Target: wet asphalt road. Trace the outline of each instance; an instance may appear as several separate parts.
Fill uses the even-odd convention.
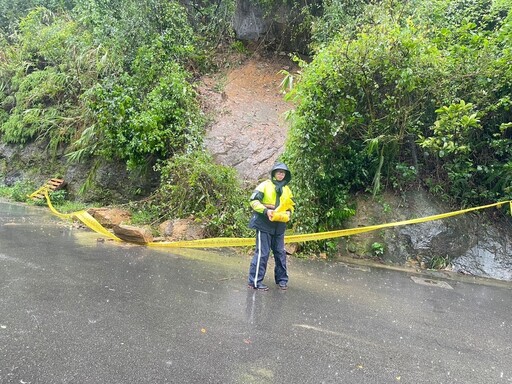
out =
[[[0,383],[327,383],[512,383],[512,283],[494,283],[479,279],[448,279],[441,275],[424,275],[370,267],[352,266],[346,264],[290,260],[290,290],[278,291],[267,274],[266,282],[272,287],[269,292],[256,292],[246,289],[246,275],[250,257],[226,251],[180,250],[161,250],[97,240],[97,236],[89,231],[75,229],[50,215],[47,210],[0,202]]]

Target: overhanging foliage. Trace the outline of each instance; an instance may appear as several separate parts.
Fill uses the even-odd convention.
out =
[[[402,179],[404,169],[414,169],[413,175],[419,175],[415,183],[423,183],[450,202],[465,205],[510,198],[510,129],[512,118],[510,99],[512,84],[510,58],[511,2],[505,1],[499,4],[485,1],[439,1],[432,2],[412,2],[410,7],[383,2],[367,6],[357,19],[366,21],[355,30],[351,29],[354,23],[346,23],[347,14],[339,7],[339,24],[329,28],[338,31],[334,36],[318,35],[317,53],[311,63],[302,62],[300,81],[288,95],[297,106],[291,115],[292,124],[285,156],[295,173],[294,181],[300,210],[296,222],[297,227],[318,230],[339,227],[350,212],[348,193],[371,191],[375,194],[384,186],[398,186],[406,188]],[[469,4],[474,12],[465,12],[461,18],[457,16],[456,10]],[[457,105],[466,107],[448,115]]]

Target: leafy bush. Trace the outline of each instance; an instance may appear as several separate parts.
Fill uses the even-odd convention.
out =
[[[103,86],[98,86],[89,96],[89,105],[97,120],[96,124],[84,132],[80,140],[76,144],[77,148],[108,159],[117,159],[126,161],[128,168],[133,169],[171,156],[186,149],[192,149],[200,145],[202,131],[200,114],[195,92],[188,82],[186,72],[175,63],[167,63],[152,86],[144,85],[146,92],[137,85],[137,77],[126,75],[119,79],[112,79],[111,85],[104,82]]]
[[[61,206],[64,205],[67,199],[67,194],[66,190],[62,189],[61,190],[53,191],[49,193],[49,196],[53,204],[57,206]]]
[[[434,192],[441,194],[456,204],[478,204],[484,201],[508,198],[512,189],[512,175],[510,171],[512,112],[510,97],[512,86],[511,53],[509,46],[512,27],[512,2],[465,1],[449,2],[440,0],[433,2],[415,2],[413,10],[408,4],[393,5],[389,2],[356,5],[362,12],[354,17],[343,2],[330,2],[329,8],[339,12],[322,16],[325,24],[317,23],[317,53],[310,63],[301,62],[301,74],[297,85],[286,96],[298,106],[290,113],[291,125],[285,155],[286,160],[294,171],[294,181],[299,209],[295,222],[299,231],[312,231],[342,227],[344,218],[351,214],[350,193],[372,191],[374,195],[385,185],[407,190],[409,184],[424,180]],[[475,12],[465,13],[465,17],[455,20],[456,10],[470,3]],[[365,23],[345,22],[350,19]]]
[[[177,1],[155,0],[85,0],[78,3],[74,10],[77,17],[87,28],[91,33],[95,42],[100,43],[108,47],[109,53],[115,57],[119,64],[122,72],[130,72],[132,64],[139,53],[140,47],[149,47],[155,44],[161,45],[167,56],[154,59],[165,59],[159,62],[160,66],[168,60],[184,64],[194,57],[197,43],[197,38],[189,22],[185,8]]]
[[[18,202],[28,202],[28,196],[35,190],[35,186],[32,182],[27,180],[28,181],[19,181],[15,183],[9,187],[5,186],[0,188],[0,196],[7,197],[5,198],[11,199]]]
[[[285,155],[286,160],[294,171],[294,181],[299,206],[303,206],[296,218],[298,229],[312,231],[340,228],[344,220],[355,212],[349,203],[349,193],[370,190],[378,193],[382,178],[386,177],[395,162],[414,164],[409,141],[410,134],[418,131],[421,122],[432,107],[431,102],[436,75],[440,73],[441,61],[437,50],[429,43],[425,31],[410,23],[404,26],[395,23],[384,15],[380,24],[363,26],[357,35],[341,34],[329,45],[320,51],[309,65],[302,62],[302,75],[298,84],[287,96],[298,104],[291,116],[292,120]]]
[[[0,131],[4,142],[23,144],[38,139],[49,143],[50,148],[54,151],[62,144],[68,144],[87,122],[87,115],[80,97],[84,91],[97,82],[99,76],[109,69],[108,60],[104,60],[102,47],[92,46],[91,35],[67,14],[54,14],[45,8],[36,8],[20,21],[20,31],[15,40],[5,50],[5,59],[0,66],[0,81],[3,85],[4,99],[4,107],[9,109],[8,119],[1,119]]]
[[[226,0],[218,2],[207,1],[197,1],[194,8],[188,8],[188,17],[192,20],[192,24],[195,30],[200,37],[200,45],[209,51],[214,50],[224,41],[234,39],[234,32],[232,26],[232,22],[236,6],[236,0]],[[245,54],[243,44],[236,44],[233,48],[241,52]]]
[[[348,31],[357,31],[357,26],[363,24],[365,21],[360,19],[365,17],[365,11],[368,7],[368,2],[364,0],[322,0],[322,11],[321,16],[317,16],[312,26],[312,48],[317,52],[327,45],[338,35],[341,30]],[[379,1],[377,4],[381,6]]]
[[[57,11],[65,9],[70,10],[75,6],[75,0],[0,0],[0,34],[3,30],[9,36],[15,29],[19,20],[26,16],[27,13],[31,10],[38,7],[44,7],[53,11]]]
[[[382,257],[385,251],[385,247],[382,243],[376,242],[375,242],[371,244],[371,250],[372,256],[376,257],[377,258]]]
[[[196,98],[196,94],[190,82],[191,76],[184,68],[195,56],[195,36],[187,21],[183,7],[174,2],[148,1],[141,4],[130,2],[124,6],[121,15],[113,14],[111,9],[98,8],[99,15],[88,13],[88,9],[80,9],[86,17],[86,22],[96,28],[95,35],[108,26],[96,25],[97,19],[107,19],[116,17],[114,23],[120,27],[118,34],[106,40],[115,56],[122,56],[124,61],[120,72],[105,77],[95,86],[89,89],[82,99],[88,107],[88,114],[93,117],[89,126],[82,130],[81,135],[74,143],[73,150],[68,156],[73,161],[80,161],[90,155],[98,160],[102,158],[125,161],[129,169],[134,170],[153,165],[159,160],[165,159],[185,150],[191,151],[201,145],[203,121]],[[132,40],[124,40],[137,30],[141,34]],[[159,9],[161,19],[154,20],[153,9]]]
[[[153,212],[158,216],[153,221],[161,221],[174,218],[187,218],[191,216],[205,224],[208,236],[244,236],[252,232],[247,227],[249,216],[248,193],[242,189],[240,181],[234,169],[215,164],[211,156],[203,151],[196,151],[176,156],[158,165],[158,169],[161,173],[161,185],[155,194],[138,209]]]

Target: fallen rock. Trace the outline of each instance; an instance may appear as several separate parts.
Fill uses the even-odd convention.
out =
[[[173,221],[171,220],[166,220],[159,225],[159,231],[160,235],[166,238],[171,236],[172,235],[173,227]]]
[[[114,234],[121,239],[125,241],[139,244],[143,244],[153,242],[153,237],[149,229],[129,225],[117,225],[113,227]]]
[[[298,243],[287,243],[289,244],[285,244],[285,250],[287,255],[292,255],[296,253],[298,249]]]
[[[191,240],[201,239],[205,238],[205,232],[204,227],[200,224],[196,222],[191,218],[184,219],[168,220],[159,225],[160,234],[170,241]]]
[[[116,208],[92,208],[87,211],[92,216],[103,226],[107,228],[111,228],[124,222],[129,222],[131,218],[131,215],[129,211],[124,210]]]

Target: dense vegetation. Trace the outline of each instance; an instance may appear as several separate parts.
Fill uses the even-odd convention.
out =
[[[458,206],[479,204],[512,198],[511,145],[512,112],[511,108],[512,74],[511,69],[512,1],[438,1],[384,2],[376,4],[359,4],[359,12],[347,16],[340,2],[331,2],[329,10],[335,9],[315,26],[315,53],[311,63],[303,63],[300,80],[288,96],[295,101],[297,108],[291,115],[293,122],[287,147],[286,159],[294,171],[299,206],[308,207],[299,212],[296,223],[302,230],[340,228],[344,219],[353,214],[350,196],[356,192],[378,193],[384,188],[404,190],[420,183],[439,196]]]
[[[141,1],[33,1],[0,1],[0,9],[5,16],[0,22],[2,55],[0,59],[0,134],[2,141],[12,144],[43,143],[52,156],[64,150],[69,162],[89,162],[91,171],[82,191],[93,187],[98,166],[106,161],[124,162],[127,169],[136,174],[159,171],[162,184],[134,210],[145,211],[144,217],[148,222],[191,215],[206,222],[209,235],[231,235],[246,231],[246,218],[236,213],[245,210],[240,198],[244,196],[232,170],[214,164],[211,158],[201,152],[205,117],[201,112],[193,84],[193,78],[214,64],[207,58],[221,41],[230,37],[228,19],[233,12],[234,2],[206,3],[197,8],[187,8],[174,1],[151,0]],[[184,191],[188,191],[188,198],[184,199]]]
[[[357,192],[380,193],[385,187],[399,192],[420,184],[451,203],[461,206],[512,199],[512,119],[511,102],[512,78],[512,22],[512,0],[412,0],[403,2],[330,0],[302,2],[260,0],[267,17],[277,19],[275,10],[287,5],[293,18],[288,35],[302,55],[300,75],[290,73],[288,80],[298,77],[287,96],[297,107],[290,112],[291,128],[284,158],[294,172],[294,189],[299,209],[293,223],[296,231],[305,232],[338,228],[354,211],[350,196]],[[158,171],[160,184],[139,208],[148,213],[147,221],[191,215],[207,223],[210,235],[245,235],[247,215],[243,192],[231,170],[216,165],[202,150],[203,127],[208,117],[202,114],[192,81],[204,71],[216,69],[211,59],[220,47],[236,43],[230,23],[235,9],[235,0],[194,3],[158,0],[86,0],[78,2],[70,0],[0,0],[0,135],[2,142],[23,145],[34,141],[44,143],[52,155],[64,151],[71,162],[91,162],[91,176],[85,187],[93,185],[95,166],[105,161],[123,162],[131,172]],[[291,45],[276,44],[273,49]]]

